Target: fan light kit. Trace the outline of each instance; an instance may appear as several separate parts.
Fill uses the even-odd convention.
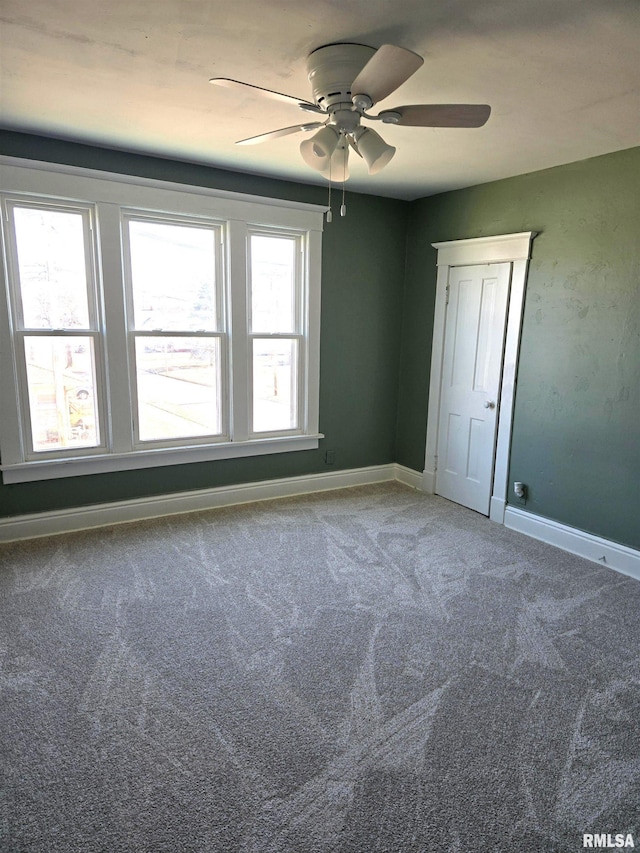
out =
[[[377,49],[360,44],[340,43],[320,47],[310,54],[307,61],[308,76],[313,92],[313,102],[227,78],[211,78],[210,83],[239,91],[250,90],[263,96],[295,105],[308,113],[323,116],[324,121],[310,121],[237,141],[241,145],[251,145],[294,133],[316,131],[313,136],[300,144],[300,151],[305,163],[328,179],[330,192],[332,181],[343,183],[342,216],[347,211],[344,202],[344,183],[349,177],[348,161],[350,148],[365,161],[370,175],[378,174],[390,161],[396,152],[374,129],[362,125],[363,120],[391,125],[423,127],[472,128],[484,126],[492,110],[489,105],[459,104],[424,104],[399,106],[372,116],[369,112],[375,104],[389,96],[422,66],[424,60],[418,54],[398,46],[384,45]],[[331,219],[330,203],[327,219]]]

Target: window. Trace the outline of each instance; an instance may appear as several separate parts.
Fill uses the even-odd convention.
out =
[[[11,201],[7,204],[7,217],[11,225],[10,253],[15,271],[13,308],[16,361],[25,389],[25,436],[28,456],[50,452],[100,446],[102,434],[96,404],[96,357],[99,346],[90,229],[91,211],[85,208]]]
[[[138,444],[150,441],[177,441],[200,436],[220,437],[227,432],[223,427],[223,379],[222,358],[227,350],[227,338],[222,318],[220,259],[221,231],[219,226],[166,219],[154,219],[134,213],[125,213],[123,217],[123,234],[126,279],[133,355],[131,381],[135,399],[134,412],[135,439]]]
[[[252,433],[298,429],[300,422],[299,404],[302,398],[299,380],[301,373],[299,366],[303,342],[300,289],[296,284],[300,277],[300,260],[302,255],[299,237],[266,234],[258,232],[250,234],[250,290],[251,296],[250,327],[252,347],[252,384],[253,390]]]
[[[92,173],[37,170],[11,164],[3,167],[3,227],[5,288],[0,313],[3,342],[0,370],[1,394],[12,404],[1,407],[0,440],[4,483],[312,448],[318,446],[319,287],[321,209],[153,182],[135,183],[111,175],[107,181]]]

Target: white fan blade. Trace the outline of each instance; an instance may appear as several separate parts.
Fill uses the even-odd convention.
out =
[[[303,131],[309,131],[324,126],[325,122],[314,122],[306,124],[297,125],[279,129],[248,138],[237,141],[236,144],[241,145],[248,145],[257,144],[272,139]]]
[[[316,112],[323,112],[318,106],[309,102],[308,100],[270,90],[247,83],[227,78],[212,78],[208,81],[215,85],[227,88],[243,91],[249,90],[262,96],[278,101],[296,105],[304,109]]]
[[[408,105],[396,107],[391,110],[381,112],[378,117],[385,121],[385,113],[390,115],[389,123],[407,126],[431,127],[472,128],[483,126],[487,121],[491,112],[491,106],[483,104],[442,104],[424,105]],[[400,119],[396,121],[390,117],[394,114],[400,114]]]
[[[417,54],[404,48],[392,45],[382,45],[371,58],[358,75],[352,85],[351,90],[353,95],[367,95],[374,104],[382,100],[394,91],[421,67],[424,60]]]

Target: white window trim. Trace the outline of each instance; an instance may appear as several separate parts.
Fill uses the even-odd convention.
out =
[[[12,330],[6,300],[0,298],[0,394],[3,401],[0,423],[1,472],[5,484],[232,458],[315,449],[323,436],[318,430],[321,248],[324,207],[316,205],[266,198],[73,167],[36,163],[18,158],[0,157],[0,186],[6,194],[24,194],[56,201],[74,201],[96,205],[101,229],[101,244],[111,243],[111,250],[102,251],[102,279],[104,288],[121,288],[122,267],[112,247],[120,242],[119,220],[121,209],[171,213],[217,220],[225,224],[229,266],[243,265],[247,230],[260,227],[304,232],[306,254],[307,344],[305,398],[302,402],[303,419],[298,434],[234,435],[234,439],[206,443],[186,442],[182,447],[128,448],[125,436],[114,434],[111,451],[97,454],[86,450],[68,457],[59,456],[26,461],[22,444],[23,432],[17,398],[18,377],[13,354]],[[235,409],[250,405],[245,388],[233,387]],[[112,405],[131,407],[125,382],[111,393],[122,397]],[[107,307],[106,325],[119,327],[125,335],[123,318],[109,314],[119,309]],[[6,260],[2,256],[0,273],[6,278]],[[232,309],[246,311],[246,306],[233,304]]]

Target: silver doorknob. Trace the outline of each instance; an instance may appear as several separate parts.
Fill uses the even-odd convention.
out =
[[[489,409],[494,409],[496,405],[495,402],[491,401],[485,401],[484,406],[484,408]]]

